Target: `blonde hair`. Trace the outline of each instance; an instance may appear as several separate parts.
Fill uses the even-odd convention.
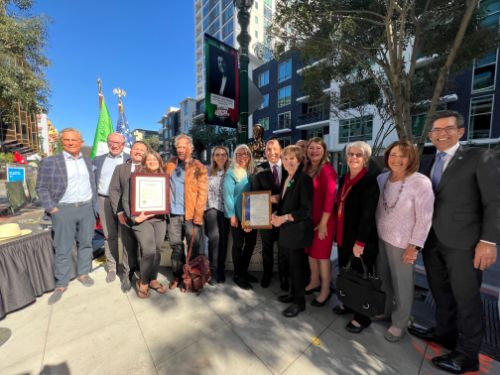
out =
[[[289,145],[285,147],[282,152],[282,157],[284,157],[289,154],[293,154],[300,163],[303,159],[303,151],[301,147],[296,145]]]
[[[233,169],[233,173],[235,177],[238,182],[246,176],[254,173],[255,166],[252,153],[249,147],[245,144],[240,144],[242,145],[238,145],[234,151],[233,156],[231,163],[231,168]],[[239,166],[236,159],[237,152],[244,148],[249,154],[249,160],[246,169]]]

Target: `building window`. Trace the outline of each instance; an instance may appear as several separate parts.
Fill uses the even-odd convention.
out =
[[[470,113],[469,134],[469,139],[479,139],[490,138],[491,130],[492,119],[493,99],[493,95],[486,96],[478,97],[471,99]]]
[[[264,9],[264,16],[267,20],[271,21],[272,19],[272,6],[267,6],[267,4],[265,4]]]
[[[258,86],[261,87],[266,85],[269,84],[269,70],[266,70],[266,71],[260,74],[259,73],[258,82]]]
[[[273,0],[264,0],[264,4],[272,8]]]
[[[263,101],[260,106],[259,109],[263,109],[268,107],[269,105],[269,94],[265,94],[264,96],[263,94]]]
[[[310,139],[316,137],[323,138],[324,134],[325,135],[324,129],[322,126],[321,128],[317,128],[309,130],[307,130],[306,137],[306,139]]]
[[[256,0],[254,4],[255,4],[255,9],[258,9],[258,3]]]
[[[231,34],[224,39],[224,43],[228,44],[229,45],[234,47],[234,43],[233,36],[235,34]]]
[[[232,3],[223,11],[222,18],[222,23],[224,24],[233,16],[234,12],[234,8]]]
[[[258,30],[255,30],[255,38],[258,38]]]
[[[280,88],[278,91],[278,107],[282,107],[291,104],[291,85]]]
[[[291,78],[292,72],[292,63],[291,59],[289,59],[279,64],[279,82],[282,82]]]
[[[365,116],[348,119],[344,120],[340,120],[339,125],[339,143],[345,143],[355,141],[364,141],[372,139],[373,125],[373,116],[371,115],[369,116]]]
[[[223,38],[227,38],[227,36],[231,34],[233,32],[234,26],[231,18],[229,22],[228,22],[223,26],[222,33]]]
[[[291,144],[291,138],[289,137],[282,137],[284,138],[279,138],[278,140],[282,148],[284,148],[289,145]]]
[[[258,122],[264,129],[265,130],[269,130],[269,117],[263,117],[265,118],[261,118]]]
[[[287,129],[291,128],[291,112],[289,111],[287,112],[286,112],[278,114],[278,129]]]
[[[494,89],[495,83],[496,70],[497,60],[497,49],[489,53],[481,59],[477,59],[474,61],[473,78],[472,91],[491,89]]]
[[[258,16],[255,16],[255,24],[258,24]]]

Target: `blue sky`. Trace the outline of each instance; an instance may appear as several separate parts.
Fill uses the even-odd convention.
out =
[[[88,146],[92,144],[99,113],[96,79],[101,77],[106,103],[115,128],[117,119],[117,97],[112,94],[113,88],[120,87],[128,93],[124,101],[125,110],[131,130],[136,128],[159,130],[158,122],[168,106],[177,106],[182,99],[195,96],[194,23],[193,0],[37,0],[31,14],[45,14],[53,20],[48,27],[46,54],[52,64],[45,72],[51,87],[49,117],[58,130],[67,127],[75,127],[81,131]]]

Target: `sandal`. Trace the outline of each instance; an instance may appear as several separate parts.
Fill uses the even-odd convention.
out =
[[[161,294],[165,294],[167,291],[167,287],[163,284],[159,282],[156,280],[155,280],[151,282],[150,281],[149,288],[154,290],[158,293]]]
[[[136,283],[136,292],[138,297],[142,299],[145,299],[149,297],[149,292],[148,288],[145,292],[142,288],[141,290],[141,282],[139,279]]]

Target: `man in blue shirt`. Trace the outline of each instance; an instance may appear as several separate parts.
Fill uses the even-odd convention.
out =
[[[89,287],[94,284],[93,279],[88,275],[91,270],[92,250],[92,239],[94,231],[97,206],[95,179],[90,160],[82,155],[80,151],[84,143],[79,131],[71,128],[61,130],[63,153],[44,159],[38,172],[36,189],[44,208],[52,217],[54,236],[55,259],[54,272],[56,283],[56,288],[53,294],[49,299],[49,304],[54,304],[59,300],[68,286],[71,275],[72,263],[72,249],[76,238],[78,245],[77,270],[77,278],[84,286]]]

